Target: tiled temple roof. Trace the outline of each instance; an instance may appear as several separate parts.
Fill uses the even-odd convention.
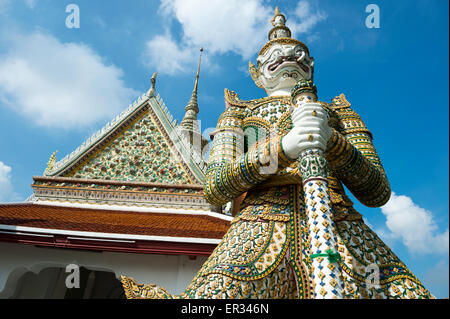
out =
[[[0,226],[6,225],[18,227],[26,227],[52,230],[60,230],[99,233],[152,236],[184,238],[221,239],[229,227],[229,220],[201,214],[163,213],[125,211],[56,206],[26,203],[27,204],[10,204],[0,205]]]
[[[120,115],[95,134],[69,155],[57,162],[54,152],[43,175],[33,177],[33,195],[23,204],[0,204],[0,241],[29,244],[38,246],[140,253],[200,255],[209,255],[229,228],[231,217],[216,213],[221,208],[213,207],[204,198],[202,185],[207,164],[199,152],[193,148],[155,90],[156,74],[152,78],[152,88]]]

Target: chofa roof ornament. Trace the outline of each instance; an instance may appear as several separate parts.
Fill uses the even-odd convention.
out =
[[[156,84],[157,72],[154,72],[151,78],[151,87],[147,93],[148,98],[149,97],[157,95],[156,94],[156,90],[155,88]]]

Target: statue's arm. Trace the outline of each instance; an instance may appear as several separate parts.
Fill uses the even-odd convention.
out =
[[[391,192],[390,185],[378,155],[372,141],[372,135],[356,112],[349,108],[345,108],[337,112],[339,121],[338,130],[333,129],[333,133],[328,142],[327,149],[327,159],[330,166],[339,179],[343,182],[356,198],[363,204],[370,207],[378,207],[383,205],[389,200]]]
[[[281,168],[289,165],[290,161],[284,154],[281,148],[281,136],[274,136],[258,142],[254,145],[244,154],[243,112],[241,108],[230,106],[225,111],[219,118],[210,151],[204,186],[204,193],[207,200],[214,205],[222,205],[234,199],[274,174]]]

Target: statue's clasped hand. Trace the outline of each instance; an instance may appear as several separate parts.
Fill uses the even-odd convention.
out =
[[[293,126],[290,132],[283,137],[282,142],[283,149],[286,155],[293,160],[298,158],[300,153],[308,149],[320,149],[325,151],[327,143],[332,134],[332,130],[328,124],[328,114],[321,104],[316,102],[307,102],[300,106],[296,107],[292,106],[290,110]]]

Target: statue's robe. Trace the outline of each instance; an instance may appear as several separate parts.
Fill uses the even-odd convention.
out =
[[[182,295],[173,297],[165,289],[152,285],[142,285],[127,277],[122,278],[127,298],[312,298],[313,283],[310,254],[310,227],[307,223],[302,179],[298,171],[298,160],[291,161],[283,152],[281,140],[293,127],[289,111],[289,97],[270,97],[243,102],[234,92],[225,90],[226,109],[218,121],[209,157],[204,190],[207,200],[214,205],[223,205],[240,197],[240,204],[229,230]],[[322,103],[329,113],[333,134],[327,145],[326,156],[330,167],[329,186],[337,248],[342,259],[332,266],[339,267],[346,298],[432,298],[431,294],[401,261],[365,223],[345,193],[343,183],[362,204],[371,207],[379,207],[386,203],[391,193],[388,181],[372,141],[372,134],[342,94],[328,103]]]

